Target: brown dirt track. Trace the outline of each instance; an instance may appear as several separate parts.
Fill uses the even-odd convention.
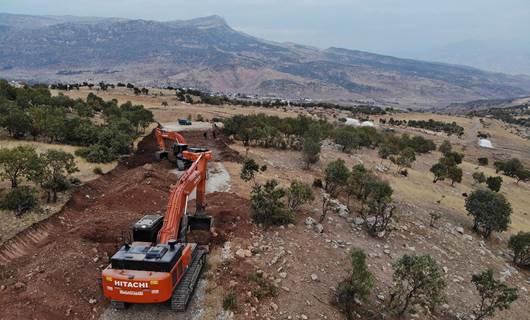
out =
[[[0,305],[2,309],[1,319],[85,319],[96,318],[109,304],[100,293],[99,280],[101,271],[108,263],[108,258],[128,236],[131,224],[145,214],[164,211],[170,185],[176,181],[176,176],[170,172],[170,166],[167,162],[151,164],[156,145],[151,134],[140,143],[137,153],[119,164],[117,168],[105,175],[78,188],[61,212],[29,228],[0,247]],[[232,193],[214,193],[208,196],[208,213],[214,216],[219,235],[213,242],[219,243],[248,226],[248,201]],[[204,140],[202,133],[189,133],[185,135],[191,145],[205,145],[213,149],[216,160],[224,159],[229,160],[238,158],[226,150],[222,141]]]

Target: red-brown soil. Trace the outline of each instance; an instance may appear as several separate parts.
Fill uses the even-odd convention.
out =
[[[151,163],[157,146],[151,134],[139,144],[138,152],[120,163],[117,168],[105,175],[78,188],[61,212],[31,227],[0,247],[0,304],[2,308],[1,319],[83,319],[96,318],[109,305],[100,292],[99,278],[102,268],[106,267],[109,258],[121,244],[130,239],[130,226],[144,214],[156,212],[164,212],[170,185],[176,181],[176,176],[170,172],[169,162]],[[218,236],[212,240],[219,244],[236,233],[248,232],[250,225],[248,214],[248,201],[232,193],[215,193],[208,196],[208,213],[214,217]],[[214,150],[215,160],[221,160],[224,152],[220,140],[206,140],[201,133],[185,133],[191,145],[205,145]]]

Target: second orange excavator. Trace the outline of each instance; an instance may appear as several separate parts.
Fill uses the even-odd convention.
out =
[[[212,218],[205,214],[205,197],[207,173],[207,164],[212,158],[212,152],[204,148],[189,148],[180,134],[156,129],[156,135],[161,150],[157,155],[158,159],[167,155],[165,139],[173,140],[175,145],[174,151],[177,158],[185,172],[171,190],[165,216],[155,214],[143,216],[133,227],[133,242],[124,244],[112,257],[109,265],[102,273],[103,294],[111,300],[112,305],[120,310],[130,303],[140,304],[170,302],[172,310],[184,311],[192,295],[206,261],[207,249],[196,244],[186,242],[186,234],[195,230],[210,231],[213,224]],[[193,215],[187,213],[189,196],[196,190],[196,209]]]

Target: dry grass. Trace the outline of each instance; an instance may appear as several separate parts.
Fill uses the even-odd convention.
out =
[[[47,218],[60,210],[70,197],[69,193],[59,194],[58,202],[51,204],[45,204],[45,200],[41,199],[41,207],[37,210],[24,214],[20,217],[16,217],[12,212],[4,211],[0,210],[0,243],[12,237],[32,224]],[[60,145],[29,141],[2,138],[1,143],[1,148],[13,148],[17,146],[24,145],[34,146],[39,154],[47,150],[52,149],[65,151],[73,154],[79,147],[64,145]],[[100,167],[105,173],[111,170],[116,166],[117,162],[113,162],[108,164],[97,164],[89,163],[82,158],[75,156],[75,161],[79,170],[74,176],[85,182],[99,177],[93,171],[95,167]],[[9,188],[9,183],[5,181],[0,182],[0,188]]]
[[[393,118],[399,120],[427,120],[431,119],[448,122],[455,122],[466,130],[463,138],[430,133],[414,128],[393,128],[400,133],[417,134],[433,140],[438,144],[446,139],[450,140],[456,150],[464,151],[466,157],[462,167],[464,171],[463,182],[452,187],[447,181],[432,184],[432,175],[429,171],[430,166],[438,160],[440,153],[420,156],[406,178],[395,176],[392,167],[391,172],[382,175],[391,182],[395,192],[396,198],[422,207],[437,208],[450,211],[466,217],[463,193],[470,193],[473,189],[471,174],[476,170],[478,157],[489,157],[490,167],[480,169],[487,175],[496,175],[491,166],[494,160],[518,157],[530,167],[530,140],[522,138],[516,134],[504,123],[491,119],[484,119],[486,127],[482,126],[478,118],[413,112],[370,117],[377,123],[379,118]],[[121,103],[129,100],[135,103],[143,104],[155,113],[155,119],[160,122],[171,122],[191,114],[194,119],[198,113],[207,119],[228,117],[238,114],[253,114],[261,112],[281,117],[292,117],[302,114],[310,115],[307,110],[293,108],[288,111],[255,107],[191,105],[177,101],[172,90],[151,89],[148,96],[135,96],[130,90],[119,88],[108,91],[91,91],[106,99],[116,98]],[[347,155],[333,150],[323,150],[320,162],[309,171],[303,170],[300,153],[289,151],[281,151],[257,148],[250,148],[248,155],[269,166],[267,172],[257,177],[258,182],[270,178],[275,178],[282,184],[287,184],[294,176],[309,183],[313,181],[314,176],[321,176],[326,163],[342,157],[350,166],[361,161],[368,167],[373,167],[381,161],[374,150],[363,150],[354,155]],[[505,194],[512,204],[514,212],[510,231],[530,230],[530,185],[521,183],[517,186],[512,178],[503,177],[504,181],[501,192]],[[478,131],[488,132],[495,149],[486,149],[478,147],[476,135]],[[329,110],[311,110],[312,113],[332,119],[336,117],[344,117],[348,113]],[[250,184],[240,183],[234,178],[233,190],[248,198],[250,191]],[[240,165],[227,162],[226,167],[232,176],[239,176]],[[90,91],[85,88],[78,91],[65,92],[68,96],[85,98]],[[232,147],[244,155],[246,149],[238,143]],[[167,102],[169,106],[162,106],[163,101]]]
[[[105,100],[117,99],[119,104],[130,101],[134,104],[141,104],[153,112],[156,121],[163,123],[173,122],[181,118],[187,118],[190,114],[194,120],[198,114],[202,115],[206,120],[210,120],[215,117],[220,118],[230,117],[236,114],[250,114],[263,113],[283,117],[295,117],[301,113],[308,114],[304,111],[300,110],[294,110],[284,111],[281,109],[254,107],[245,107],[224,105],[216,106],[201,104],[188,104],[177,100],[174,91],[155,89],[151,89],[149,95],[135,95],[129,90],[121,88],[105,91],[88,90],[87,88],[83,88],[78,91],[74,90],[62,93],[72,98],[80,98],[85,99],[89,92],[96,94]],[[168,103],[168,106],[161,106],[164,101]],[[58,91],[52,90],[52,94],[58,94]],[[159,95],[160,91],[165,95]]]

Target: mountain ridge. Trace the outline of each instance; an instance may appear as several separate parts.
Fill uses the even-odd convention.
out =
[[[445,106],[451,103],[488,98],[508,98],[530,94],[530,77],[513,76],[479,70],[471,67],[399,58],[355,50],[333,47],[323,49],[292,43],[280,43],[261,39],[233,29],[222,17],[215,15],[188,20],[158,21],[138,19],[83,17],[20,16],[0,13],[0,77],[48,82],[67,81],[127,81],[145,85],[162,85],[166,84],[199,87],[207,90],[279,96],[292,99],[303,97],[349,103],[375,103],[398,107],[420,109],[430,107]]]

